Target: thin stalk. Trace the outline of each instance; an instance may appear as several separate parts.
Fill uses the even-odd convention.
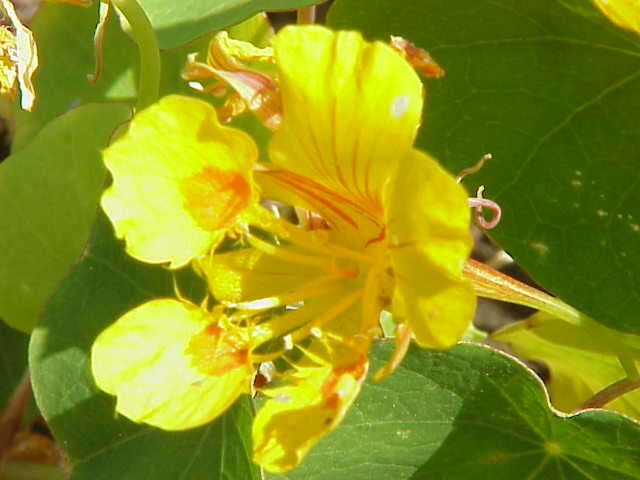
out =
[[[471,280],[475,293],[482,297],[523,305],[540,310],[577,326],[589,321],[583,314],[559,299],[510,277],[488,266],[469,258],[464,267],[464,275]]]
[[[312,6],[301,8],[297,10],[297,24],[311,24],[315,23],[316,17],[316,6],[312,4]]]
[[[9,399],[7,404],[4,409],[0,418],[0,458],[5,455],[9,449],[14,438],[20,427],[26,406],[32,393],[29,370],[26,370],[20,382],[17,386]]]
[[[141,110],[151,105],[158,99],[161,67],[160,54],[155,32],[145,12],[136,0],[111,0],[114,5],[129,23],[134,38],[138,46],[140,58],[140,74],[136,110]]]
[[[625,378],[610,385],[599,392],[582,404],[578,410],[590,408],[601,408],[625,394],[640,388],[640,378],[633,379]]]

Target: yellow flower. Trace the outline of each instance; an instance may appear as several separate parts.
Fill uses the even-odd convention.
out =
[[[422,114],[423,86],[411,66],[396,50],[381,42],[367,43],[356,32],[335,32],[316,26],[285,27],[275,38],[274,53],[282,120],[272,140],[269,164],[256,165],[257,150],[247,135],[219,124],[211,106],[185,97],[168,97],[136,116],[127,133],[103,153],[115,183],[104,195],[102,204],[132,256],[148,262],[170,262],[173,267],[192,261],[218,303],[213,312],[173,300],[154,300],[126,314],[99,336],[92,350],[93,371],[99,388],[118,396],[118,410],[133,419],[168,429],[188,428],[221,414],[231,401],[249,388],[250,372],[270,366],[277,383],[257,386],[268,398],[253,422],[254,460],[268,470],[280,473],[295,467],[318,439],[339,424],[358,394],[367,373],[369,345],[381,335],[379,318],[383,308],[392,311],[398,328],[396,353],[378,377],[391,373],[401,360],[412,337],[422,347],[445,348],[456,342],[470,322],[476,301],[470,285],[463,277],[463,266],[471,247],[467,199],[463,188],[431,158],[412,147]],[[296,221],[286,220],[260,206],[258,198],[274,200],[295,208]],[[243,248],[225,253],[213,251],[223,237],[233,235]],[[186,323],[181,334],[157,333],[166,326],[170,332]]]
[[[630,30],[640,34],[640,3],[636,0],[594,0],[597,7],[615,24],[622,28]]]

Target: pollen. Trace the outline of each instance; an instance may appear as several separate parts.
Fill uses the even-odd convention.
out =
[[[200,227],[209,231],[215,231],[229,227],[235,218],[249,203],[251,195],[251,188],[246,178],[241,173],[231,170],[222,170],[208,166],[196,174],[184,180],[181,186],[181,190],[186,200],[185,207]]]

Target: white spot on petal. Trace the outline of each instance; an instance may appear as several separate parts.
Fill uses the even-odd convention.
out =
[[[598,209],[596,212],[596,213],[599,217],[603,217],[608,216],[608,212],[605,211],[601,209]]]
[[[636,232],[640,232],[640,225],[636,224],[630,224],[630,227],[632,231]]]
[[[573,187],[577,188],[582,186],[583,184],[584,183],[580,180],[574,179],[570,182]]]
[[[409,97],[405,95],[400,95],[395,97],[392,101],[390,108],[390,112],[392,117],[397,119],[401,117],[407,110],[409,106]]]

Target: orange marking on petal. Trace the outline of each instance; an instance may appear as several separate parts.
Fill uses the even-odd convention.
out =
[[[215,322],[206,327],[199,333],[193,336],[185,352],[192,356],[192,364],[203,373],[213,376],[218,376],[249,363],[249,351],[246,341],[235,332],[224,329]]]
[[[198,225],[205,230],[214,231],[229,227],[237,215],[248,205],[251,194],[251,188],[246,178],[240,172],[229,170],[223,170],[207,165],[202,171],[184,180],[181,186],[181,190],[186,199],[185,206]]]
[[[325,399],[325,406],[331,409],[337,409],[340,405],[341,396],[340,393],[335,391],[335,388],[339,380],[342,375],[348,374],[358,381],[361,381],[366,373],[366,365],[367,363],[366,356],[362,355],[358,361],[352,364],[341,366],[333,369],[322,386],[322,394]]]
[[[357,229],[357,222],[345,212],[338,207],[335,203],[348,205],[363,216],[376,225],[380,225],[378,216],[362,206],[326,187],[306,177],[295,174],[289,171],[280,170],[278,171],[269,171],[264,173],[269,175],[292,187],[294,190],[304,194],[312,199],[321,203],[330,209],[340,217],[352,225]]]
[[[354,219],[325,198],[311,190],[303,187],[292,180],[286,178],[282,175],[274,175],[277,179],[291,187],[298,192],[307,196],[313,200],[322,204],[331,210],[344,220],[357,229],[358,226]]]
[[[371,244],[379,242],[384,240],[386,236],[386,230],[385,226],[383,226],[379,234],[375,237],[370,239],[366,242],[365,247],[369,246]]]

